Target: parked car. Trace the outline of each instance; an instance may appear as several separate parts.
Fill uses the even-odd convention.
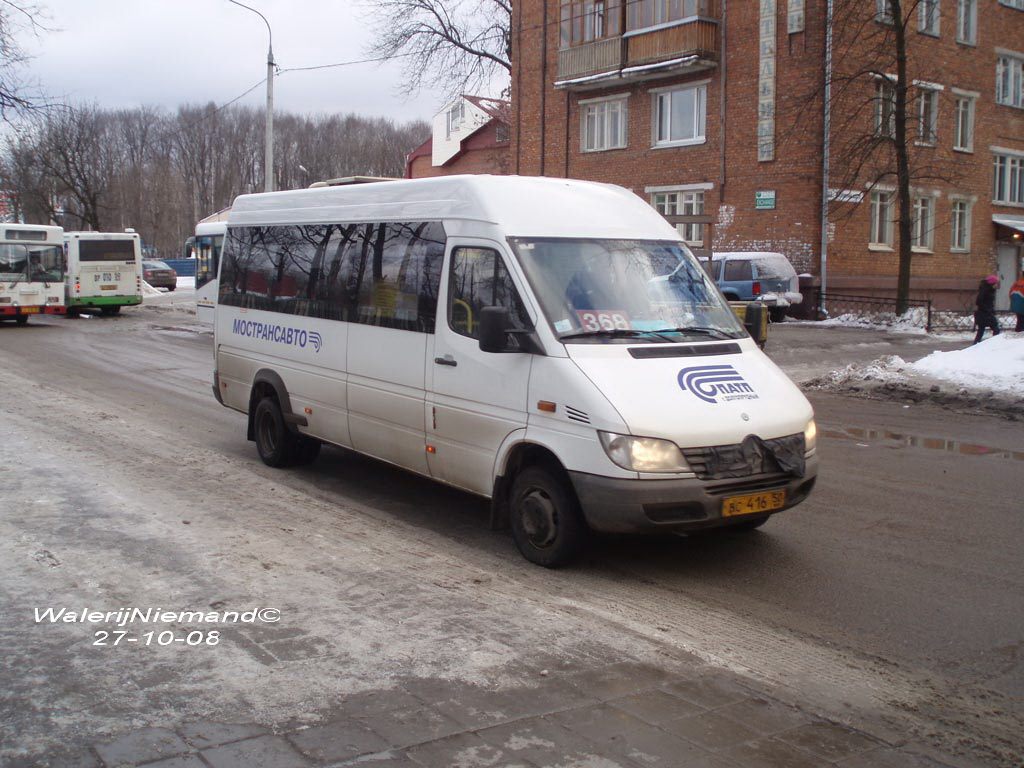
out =
[[[799,290],[799,278],[794,268],[784,254],[772,252],[722,252],[713,254],[711,264],[704,264],[727,299],[731,301],[760,301],[768,306],[771,319],[777,322],[782,320],[790,306],[801,303],[802,295]]]
[[[170,291],[174,291],[176,287],[177,277],[177,272],[168,266],[165,262],[156,260],[143,260],[143,277],[145,281],[155,288],[166,288]]]

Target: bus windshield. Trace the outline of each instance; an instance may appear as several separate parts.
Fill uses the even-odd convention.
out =
[[[0,243],[0,280],[12,284],[20,282],[64,282],[64,266],[63,249],[58,246],[31,245],[8,243]]]
[[[544,313],[561,342],[679,342],[683,340],[741,338],[747,333],[686,245],[676,241],[509,238]]]

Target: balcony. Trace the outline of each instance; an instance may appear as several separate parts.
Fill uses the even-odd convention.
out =
[[[555,87],[563,90],[580,91],[617,84],[629,84],[644,80],[711,69],[717,66],[719,57],[718,20],[701,17],[692,17],[675,22],[627,33],[623,35],[566,47],[559,50],[557,81]]]

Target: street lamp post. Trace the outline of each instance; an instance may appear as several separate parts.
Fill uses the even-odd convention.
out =
[[[232,3],[255,13],[263,20],[267,27],[269,40],[267,58],[267,94],[265,140],[265,193],[274,191],[273,171],[274,167],[273,126],[273,96],[274,62],[272,50],[272,31],[268,21],[264,15],[255,9],[235,0],[227,0]]]

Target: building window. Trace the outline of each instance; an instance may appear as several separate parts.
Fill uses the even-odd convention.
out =
[[[706,109],[706,85],[654,93],[655,111],[654,121],[655,127],[655,146],[670,146],[702,143],[705,139]]]
[[[627,99],[623,97],[592,102],[581,102],[581,150],[585,152],[600,151],[627,147]]]
[[[684,191],[662,192],[653,194],[651,201],[653,206],[661,214],[666,217],[677,216],[704,216],[704,202],[705,192],[701,191]],[[688,245],[702,247],[704,240],[704,223],[689,222],[676,224],[678,231]]]
[[[913,199],[913,209],[911,239],[912,248],[931,251],[933,247],[934,235],[934,199],[930,196],[920,196]]]
[[[894,243],[894,221],[893,217],[894,197],[893,192],[876,190],[871,193],[871,226],[870,241],[871,245],[891,248]]]
[[[465,116],[465,102],[460,100],[459,102],[448,110],[446,117],[446,132],[447,138],[460,129]]]
[[[1024,204],[1024,155],[1015,155],[995,153],[994,158],[994,179],[993,202],[1007,204]]]
[[[621,7],[620,0],[564,0],[560,7],[560,47],[563,48],[619,35]]]
[[[954,199],[952,206],[952,222],[951,251],[968,252],[970,248],[971,216],[971,206],[969,200],[959,199]]]
[[[957,96],[955,103],[954,149],[967,152],[973,151],[974,109],[975,98],[966,96]]]
[[[634,31],[666,24],[681,20],[711,15],[709,7],[712,0],[630,0],[626,3],[627,9],[627,31]]]
[[[891,138],[895,136],[895,89],[893,83],[887,78],[881,78],[876,81],[874,104],[874,130],[877,135]]]
[[[893,25],[893,12],[891,0],[876,0],[876,9],[875,20],[880,23]]]
[[[1000,4],[1009,7],[1024,10],[1024,0],[999,0]]]
[[[997,59],[996,86],[996,103],[1003,105],[1024,108],[1024,57],[1008,54],[1001,54]]]
[[[957,41],[963,43],[976,44],[976,36],[977,0],[958,0],[957,21]]]
[[[935,89],[921,87],[919,91],[918,104],[919,108],[918,133],[918,142],[927,145],[934,145],[936,141],[937,129],[938,93]]]
[[[919,0],[919,23],[918,30],[922,33],[937,36],[939,35],[939,24],[940,20],[939,5],[939,0]]]

